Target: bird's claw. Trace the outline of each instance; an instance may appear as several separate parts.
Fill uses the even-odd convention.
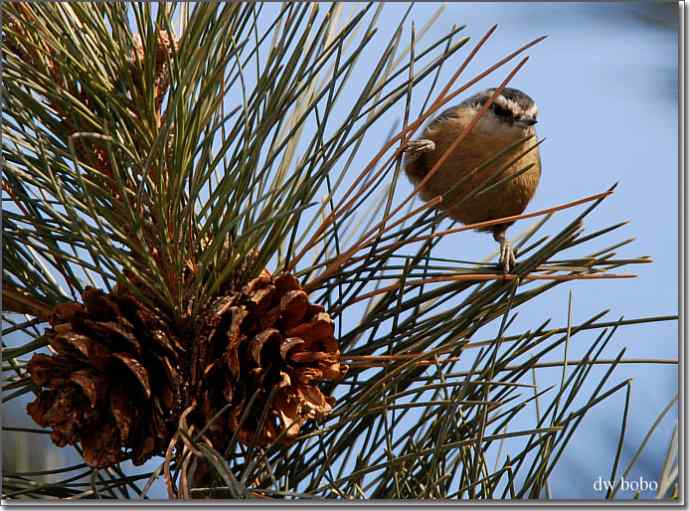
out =
[[[505,238],[502,238],[499,243],[500,243],[499,256],[499,264],[502,268],[504,273],[510,273],[510,270],[515,267],[516,263],[516,257],[515,252],[509,240]]]
[[[422,139],[420,140],[412,140],[408,141],[404,148],[404,152],[408,154],[410,157],[414,158],[424,153],[434,151],[436,147],[434,141],[427,139]]]

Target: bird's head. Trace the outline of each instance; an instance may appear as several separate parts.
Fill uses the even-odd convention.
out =
[[[531,133],[535,132],[533,126],[537,123],[538,109],[536,104],[532,98],[520,90],[512,88],[504,88],[501,94],[497,96],[483,119],[485,123],[489,123],[499,128],[515,128],[524,130]],[[492,88],[476,94],[463,102],[467,106],[479,110],[482,106],[491,96],[496,89]]]

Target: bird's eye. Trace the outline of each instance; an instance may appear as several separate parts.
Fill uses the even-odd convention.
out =
[[[496,103],[493,103],[491,108],[495,115],[507,119],[512,119],[513,115],[512,111]]]

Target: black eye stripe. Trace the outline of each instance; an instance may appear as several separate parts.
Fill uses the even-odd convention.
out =
[[[491,107],[492,110],[497,116],[502,117],[509,119],[510,119],[514,118],[514,114],[511,110],[504,107],[496,103],[493,103]]]

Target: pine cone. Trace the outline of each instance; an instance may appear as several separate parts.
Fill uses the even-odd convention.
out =
[[[45,68],[57,83],[63,86],[65,81],[61,73],[60,67],[54,60],[55,49],[47,42],[37,39],[34,32],[30,29],[31,24],[37,22],[37,17],[33,6],[27,2],[9,2],[11,7],[3,12],[3,50],[13,54],[18,58],[35,67]]]
[[[203,316],[199,342],[198,364],[193,370],[192,379],[199,389],[200,427],[207,427],[207,436],[218,450],[223,452],[230,438],[228,427],[243,444],[264,446],[277,441],[286,445],[295,438],[306,421],[323,417],[332,409],[334,398],[325,396],[316,384],[321,381],[342,379],[348,368],[340,363],[338,344],[334,338],[334,323],[321,305],[311,304],[295,277],[290,274],[272,275],[265,270],[261,275],[251,281],[238,292],[230,293],[215,300]]]
[[[156,110],[159,111],[165,94],[170,84],[170,78],[169,59],[173,53],[179,48],[179,43],[169,31],[159,30],[156,35],[156,44],[154,61],[155,63],[154,75],[155,73],[155,102]],[[133,38],[134,44],[129,60],[135,81],[137,84],[137,75],[142,72],[145,52],[142,39],[139,34],[135,34]]]
[[[92,467],[105,467],[121,461],[130,449],[133,462],[138,465],[164,450],[176,428],[183,395],[183,367],[179,366],[180,355],[184,350],[155,312],[119,285],[115,291],[107,295],[95,288],[87,288],[83,294],[84,304],[68,303],[55,306],[46,336],[57,355],[34,354],[28,365],[28,370],[35,384],[41,389],[36,400],[28,405],[28,412],[39,425],[52,428],[51,438],[59,446],[81,442],[85,460]]]
[[[113,84],[112,95],[124,94],[129,107],[129,111],[133,119],[139,119],[145,100],[141,86],[141,75],[144,71],[145,48],[140,35],[134,34],[133,39],[134,45],[124,67],[118,70],[116,76],[112,76]],[[156,33],[156,42],[154,60],[154,95],[157,129],[163,124],[161,109],[164,97],[170,86],[169,58],[180,45],[168,31],[161,30]],[[109,181],[116,198],[121,199],[118,187],[114,178],[110,155],[107,144],[93,139],[80,137],[76,139],[75,150],[80,159],[99,171]],[[53,102],[52,106],[63,120],[60,129],[68,136],[80,131],[92,131],[83,129],[73,113],[65,111],[58,102]],[[98,107],[98,103],[86,89],[72,87],[68,89],[73,96],[78,97],[82,104],[98,118],[106,118]],[[168,151],[172,150],[174,140],[171,132],[168,141]],[[146,155],[150,148],[141,144],[138,149]],[[129,81],[124,79],[127,74],[134,87],[130,91],[126,87]],[[154,168],[148,173],[154,178]]]
[[[243,444],[264,446],[278,442],[286,444],[295,439],[306,422],[329,414],[335,399],[324,394],[317,384],[323,381],[338,381],[348,370],[341,362],[332,319],[320,305],[311,304],[295,277],[289,274],[272,275],[265,270],[259,277],[216,298],[196,322],[193,317],[174,332],[156,310],[139,301],[122,283],[109,295],[90,287],[83,294],[83,303],[68,303],[55,306],[46,335],[56,355],[34,354],[27,369],[39,390],[37,399],[28,405],[28,412],[39,425],[52,428],[51,437],[58,446],[81,443],[86,463],[96,468],[106,467],[123,460],[129,453],[137,465],[156,455],[162,454],[177,431],[183,410],[196,410],[188,421],[223,453],[234,433]],[[194,349],[187,353],[178,339]]]

